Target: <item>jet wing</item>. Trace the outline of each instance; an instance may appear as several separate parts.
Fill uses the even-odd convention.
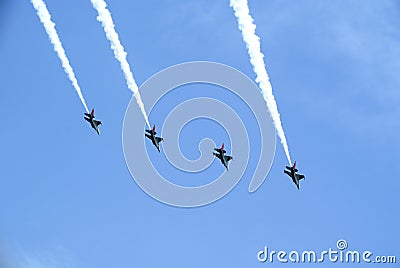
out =
[[[161,142],[163,139],[160,137],[155,137],[155,138],[157,142]]]
[[[221,149],[219,148],[215,148],[213,149],[219,153],[226,153],[226,150]]]
[[[301,174],[296,174],[296,178],[300,181],[300,180],[305,178],[305,176]]]
[[[214,156],[220,159],[221,159],[221,154],[213,153]]]

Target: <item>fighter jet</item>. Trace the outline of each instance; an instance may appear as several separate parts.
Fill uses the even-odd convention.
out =
[[[298,170],[297,168],[296,170],[296,162],[295,160],[293,167],[286,166],[286,169],[288,170],[284,170],[284,174],[285,173],[292,178],[292,180],[295,184],[299,190],[299,182],[301,179],[305,179],[305,176],[302,174],[297,174]]]
[[[224,149],[224,142],[221,147],[222,148],[214,148],[214,150],[218,153],[213,152],[213,155],[221,160],[221,162],[225,167],[228,171],[228,162],[234,158],[231,156],[225,155],[226,151]]]
[[[156,127],[155,124],[151,130],[145,130],[145,131],[150,134],[145,134],[145,136],[151,140],[153,144],[157,149],[160,153],[160,150],[159,143],[164,140],[163,139],[162,137],[156,137],[157,132],[156,131]]]
[[[93,108],[90,114],[86,113],[83,114],[85,115],[84,119],[89,122],[92,128],[96,131],[99,136],[100,134],[99,125],[103,124],[100,122],[102,121],[95,120],[94,117],[94,110]]]

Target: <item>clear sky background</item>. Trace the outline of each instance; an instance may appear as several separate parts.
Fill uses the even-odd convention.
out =
[[[121,137],[125,110],[132,96],[89,0],[46,1],[48,8],[89,107],[96,107],[96,117],[104,121],[99,137],[82,118],[84,110],[55,53],[30,1],[3,1],[0,7],[0,71],[2,84],[0,94],[1,131],[0,178],[0,244],[2,260],[13,267],[265,267],[273,264],[257,262],[256,253],[266,246],[273,250],[324,250],[335,248],[337,239],[345,239],[353,250],[370,250],[376,255],[396,255],[400,259],[399,177],[400,85],[400,5],[398,1],[347,0],[249,1],[250,11],[254,18],[292,157],[306,176],[299,192],[283,171],[287,161],[278,141],[275,160],[267,179],[257,192],[249,194],[247,190],[252,174],[246,174],[230,194],[210,205],[192,209],[175,208],[157,202],[142,191],[131,177],[124,160]],[[255,79],[234,14],[227,1],[124,1],[108,0],[109,7],[136,80],[139,85],[152,75],[169,66],[188,61],[200,60],[220,62],[231,66]],[[188,127],[182,134],[184,153],[190,158],[197,158],[197,142],[204,134],[213,136],[217,145],[224,134],[218,126],[212,135],[206,121]],[[212,167],[217,177],[224,170],[216,161]],[[151,121],[157,121],[158,115],[150,114]],[[291,264],[302,268],[310,264]],[[334,264],[352,268],[353,264]],[[196,133],[194,143],[190,132]]]

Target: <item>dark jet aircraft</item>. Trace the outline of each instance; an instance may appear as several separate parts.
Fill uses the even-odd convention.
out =
[[[301,179],[305,179],[305,176],[302,174],[297,174],[298,170],[297,168],[296,170],[296,162],[295,160],[293,167],[286,166],[286,169],[288,170],[284,170],[284,174],[285,173],[291,177],[293,182],[294,182],[298,189],[299,189],[299,182]]]
[[[155,124],[151,130],[145,130],[145,131],[150,134],[145,134],[145,136],[151,140],[153,144],[158,150],[160,153],[160,149],[159,146],[161,141],[163,141],[163,138],[161,137],[156,137],[157,132],[156,131],[156,127]]]
[[[93,108],[90,114],[86,113],[84,113],[85,115],[84,119],[89,122],[92,128],[95,129],[98,135],[100,134],[99,125],[103,124],[100,122],[102,121],[95,120],[94,117],[95,117],[94,114],[94,110]]]
[[[214,150],[218,153],[213,152],[213,155],[221,160],[221,162],[225,167],[228,171],[228,162],[234,158],[231,156],[225,155],[226,151],[224,149],[224,142],[221,147],[222,148],[214,148]]]

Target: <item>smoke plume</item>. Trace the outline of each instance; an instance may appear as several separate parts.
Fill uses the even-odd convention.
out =
[[[55,28],[55,23],[51,21],[51,16],[45,4],[42,0],[31,0],[32,3],[49,37],[50,42],[54,45],[54,49],[62,63],[63,68],[76,91],[87,113],[89,113],[86,103],[81,91],[80,86],[79,86],[73,70],[66,55],[66,54]]]
[[[97,10],[98,14],[97,20],[102,24],[105,33],[108,40],[110,41],[112,50],[114,51],[114,56],[120,63],[121,68],[125,76],[128,88],[133,92],[135,98],[146,121],[147,126],[150,128],[150,124],[140,95],[138,89],[138,87],[134,79],[128,63],[126,57],[127,53],[125,52],[118,35],[115,29],[113,21],[110,13],[107,8],[107,4],[102,0],[91,0],[93,7]]]
[[[241,30],[243,39],[246,44],[247,49],[253,69],[256,75],[256,81],[259,85],[274,123],[278,136],[279,136],[289,163],[291,166],[291,160],[286,139],[275,99],[272,92],[272,87],[269,81],[269,77],[263,60],[264,56],[261,52],[260,45],[260,39],[255,32],[256,26],[253,22],[253,19],[250,14],[247,0],[230,0],[230,6],[234,9],[238,24],[238,28]]]

